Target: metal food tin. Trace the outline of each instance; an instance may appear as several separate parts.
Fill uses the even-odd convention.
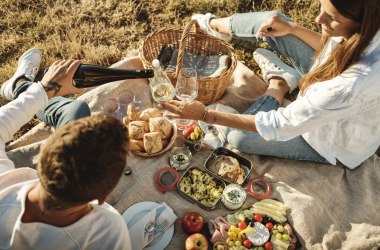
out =
[[[217,204],[221,199],[223,191],[226,186],[225,182],[219,177],[203,168],[195,166],[190,166],[185,172],[177,183],[177,190],[183,197],[192,202],[196,204],[203,209],[207,210],[211,210],[215,208]],[[212,197],[215,198],[212,202],[205,202],[204,197],[198,199],[194,198],[195,194],[196,193],[202,190],[202,186],[202,182],[197,183],[197,179],[194,183],[188,183],[188,179],[192,178],[193,170],[198,171],[203,175],[207,174],[215,183],[216,185],[215,189],[220,189],[213,192],[219,192],[220,194],[217,198],[217,196]],[[210,184],[207,181],[203,185],[206,186]],[[190,185],[194,184],[194,188]],[[208,176],[204,178],[209,178]]]
[[[249,176],[251,171],[253,167],[252,162],[246,158],[234,152],[223,147],[219,147],[214,150],[210,155],[206,161],[204,167],[209,171],[216,175],[228,184],[237,184],[230,180],[222,177],[218,175],[218,173],[219,169],[213,164],[212,164],[214,160],[221,156],[230,156],[235,158],[239,163],[244,172],[244,180],[242,184],[239,185],[243,185]]]

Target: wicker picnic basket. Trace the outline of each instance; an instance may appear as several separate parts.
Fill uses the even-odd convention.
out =
[[[199,88],[198,89],[198,96],[196,100],[198,100],[207,105],[220,99],[223,95],[230,81],[232,74],[236,67],[237,61],[237,57],[231,45],[217,38],[201,33],[201,32],[196,21],[193,20],[186,24],[184,30],[164,29],[154,32],[144,38],[139,49],[140,56],[145,68],[152,68],[151,64],[152,60],[157,58],[161,50],[165,45],[178,50],[178,55],[176,68],[176,72],[166,72],[173,85],[175,86],[178,73],[182,69],[183,63],[184,51],[204,56],[225,55],[230,56],[229,68],[220,75],[216,77],[198,77]],[[190,31],[195,25],[195,31]]]

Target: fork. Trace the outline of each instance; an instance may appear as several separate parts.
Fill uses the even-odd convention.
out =
[[[148,237],[149,237],[149,241],[153,240],[152,237],[153,237],[158,234],[159,234],[164,231],[166,227],[167,227],[169,223],[167,219],[164,219],[162,222],[155,227],[154,228],[151,232]]]
[[[154,234],[160,233],[167,227],[169,223],[167,219],[165,219],[153,229]]]

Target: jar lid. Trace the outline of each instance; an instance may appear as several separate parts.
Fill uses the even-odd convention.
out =
[[[174,189],[180,177],[178,171],[170,167],[165,167],[161,169],[156,173],[155,183],[156,181],[157,189],[161,192],[170,191]]]
[[[248,183],[248,191],[247,189],[248,194],[249,194],[255,198],[260,200],[268,198],[272,193],[272,189],[270,183],[263,178],[258,177],[258,178],[251,179]],[[263,193],[260,193],[256,191],[258,188],[263,189],[265,189]]]

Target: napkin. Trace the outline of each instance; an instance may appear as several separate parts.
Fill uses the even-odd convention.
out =
[[[205,56],[193,53],[185,52],[183,58],[183,68],[194,68],[197,73],[198,77],[217,77],[221,75],[228,69],[230,62],[230,57],[227,55],[223,55]],[[177,63],[178,49],[173,48],[165,46],[160,52],[158,58],[165,67],[165,72],[175,72]]]
[[[228,127],[219,125],[215,125],[211,124],[212,125],[204,125],[203,129],[205,133],[205,136],[203,142],[204,143],[214,148],[222,147],[225,144]],[[209,109],[212,109],[221,112],[236,114],[240,113],[233,108],[232,107],[221,104],[213,104],[208,106]],[[213,135],[212,130],[213,128],[216,129],[217,133]]]
[[[132,249],[142,249],[146,246],[161,234],[165,232],[165,230],[173,224],[177,218],[172,209],[164,202],[163,203],[154,208],[142,218],[132,226],[129,230],[130,240],[131,238]],[[158,233],[154,235],[145,233],[145,227],[150,221],[155,221],[157,226],[165,219],[168,220],[168,224],[161,233]],[[155,213],[161,211],[163,211],[158,214]]]

